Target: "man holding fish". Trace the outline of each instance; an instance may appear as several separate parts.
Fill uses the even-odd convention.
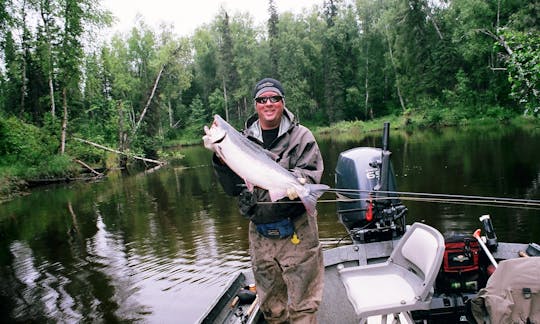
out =
[[[329,186],[319,184],[323,171],[323,161],[318,145],[311,131],[298,123],[297,119],[285,106],[284,90],[280,82],[269,77],[258,81],[253,92],[256,111],[247,121],[242,135],[216,114],[212,128],[205,127],[204,145],[214,152],[213,165],[218,179],[227,194],[239,197],[240,214],[250,219],[249,234],[251,258],[261,309],[268,323],[317,323],[316,313],[322,297],[324,270],[316,217],[316,201]]]

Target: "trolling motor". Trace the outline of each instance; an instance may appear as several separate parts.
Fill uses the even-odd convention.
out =
[[[394,239],[402,236],[405,231],[405,217],[408,210],[397,197],[395,178],[390,159],[391,153],[389,149],[389,123],[384,123],[382,149],[367,147],[354,148],[341,153],[336,166],[335,180],[338,193],[337,211],[339,220],[347,229],[353,241],[360,243],[374,242]]]

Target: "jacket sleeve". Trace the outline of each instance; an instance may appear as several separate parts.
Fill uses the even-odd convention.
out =
[[[233,196],[237,196],[241,193],[244,186],[244,181],[233,171],[229,168],[226,164],[222,163],[215,153],[214,153],[212,157],[212,163],[216,176],[222,187],[227,195]]]
[[[301,140],[297,142],[297,145],[294,156],[291,156],[290,165],[290,171],[297,177],[306,179],[308,183],[320,183],[324,169],[324,166],[322,156],[316,140],[311,132],[305,128],[301,135]]]

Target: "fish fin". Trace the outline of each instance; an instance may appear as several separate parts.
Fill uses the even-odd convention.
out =
[[[249,182],[244,179],[244,181],[248,190],[251,192],[253,192],[254,186],[253,184]]]
[[[269,195],[272,202],[278,201],[279,200],[287,196],[287,195],[284,191],[276,190],[269,190]]]
[[[324,192],[330,188],[328,185],[320,184],[307,184],[303,186],[308,189],[308,195],[299,196],[306,209],[307,214],[310,216],[316,216],[317,213],[316,208],[317,200]]]

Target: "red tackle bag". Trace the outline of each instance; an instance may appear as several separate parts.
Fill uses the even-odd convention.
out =
[[[445,239],[445,250],[442,265],[436,281],[436,289],[441,292],[472,292],[478,290],[485,284],[485,280],[480,269],[479,259],[480,255],[480,247],[478,242],[474,236],[463,234],[458,234]]]

